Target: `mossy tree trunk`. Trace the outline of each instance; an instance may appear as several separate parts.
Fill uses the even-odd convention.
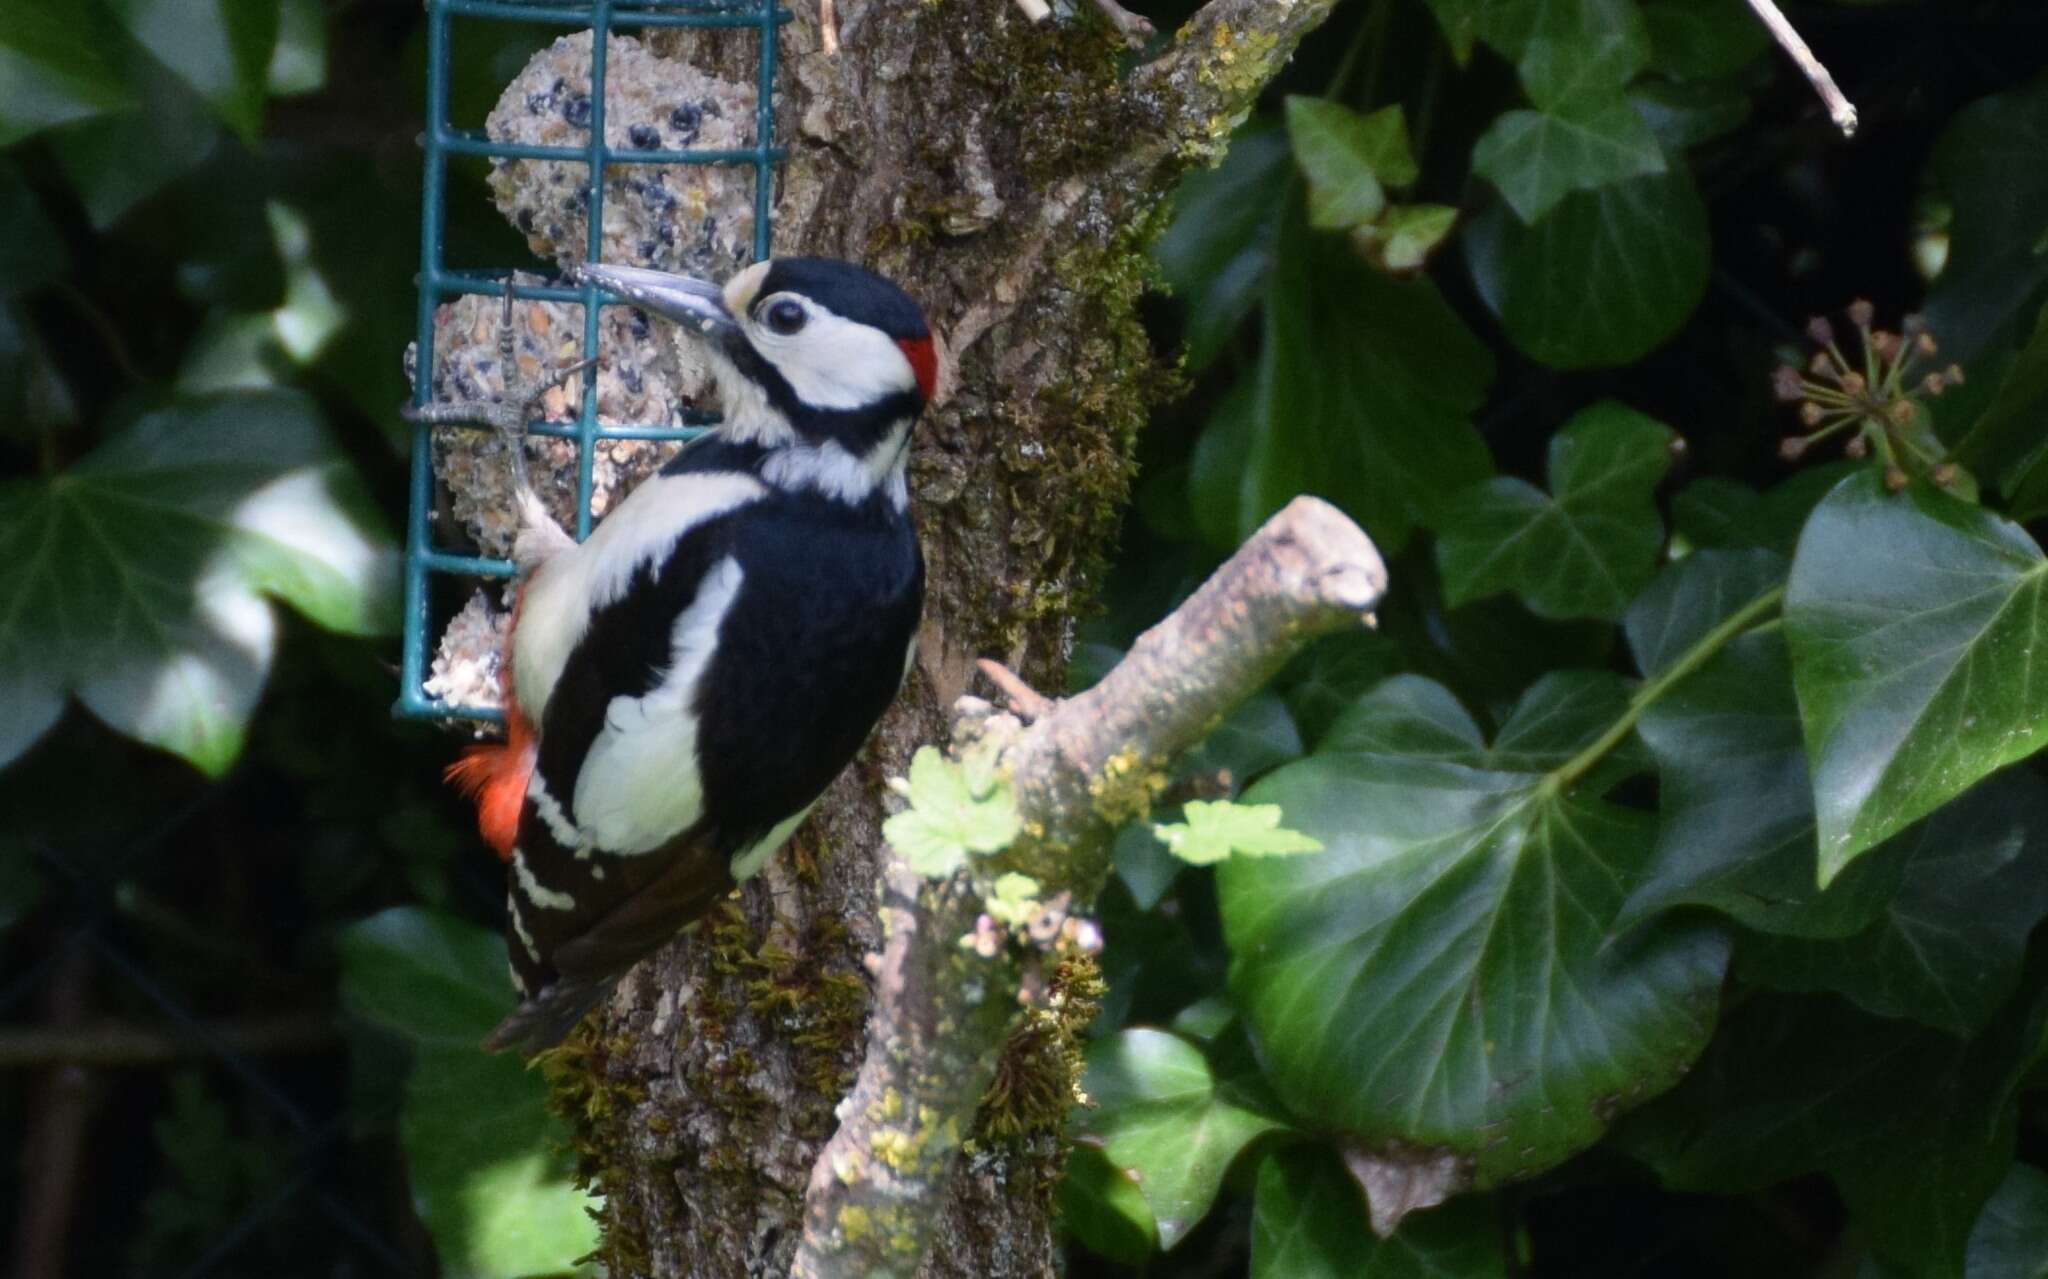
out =
[[[913,501],[931,577],[918,664],[904,696],[789,850],[735,902],[634,971],[560,1088],[606,1208],[604,1255],[613,1273],[718,1279],[787,1274],[802,1229],[806,1186],[862,1055],[875,950],[885,784],[920,743],[944,740],[950,705],[968,688],[976,657],[997,657],[1042,687],[1058,687],[1070,647],[1075,605],[1090,589],[1129,491],[1135,431],[1174,378],[1153,355],[1133,310],[1144,281],[1143,250],[1171,184],[1189,164],[1207,161],[1330,0],[1266,4],[1214,0],[1158,58],[1139,64],[1094,10],[1033,23],[1009,0],[871,0],[838,5],[838,54],[821,52],[818,11],[802,0],[783,34],[777,134],[790,151],[775,193],[776,250],[861,260],[895,279],[924,304],[944,348],[941,401],[921,426],[911,472]],[[1013,1043],[1005,1068],[1054,1074],[1005,1084],[1052,1099],[1053,1122],[1012,1125],[962,1160],[921,1274],[989,1278],[1053,1273],[1052,1197],[1062,1158],[1056,1118],[1068,1086],[1067,1057],[1039,1025],[1034,1042]],[[655,35],[655,46],[731,76],[748,73],[752,35]]]

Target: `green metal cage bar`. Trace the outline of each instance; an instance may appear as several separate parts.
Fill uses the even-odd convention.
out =
[[[766,258],[770,251],[771,166],[785,154],[773,144],[773,87],[777,61],[777,28],[792,15],[773,0],[597,0],[582,5],[545,0],[427,0],[427,127],[422,136],[424,171],[416,327],[415,406],[429,402],[433,381],[433,316],[447,298],[470,294],[502,295],[509,273],[448,269],[442,259],[447,161],[450,155],[557,160],[586,166],[587,261],[600,261],[605,172],[613,165],[666,164],[751,165],[755,171],[754,257]],[[606,64],[610,31],[622,27],[757,28],[759,44],[755,146],[738,149],[655,151],[617,149],[604,144]],[[448,119],[450,23],[456,18],[558,24],[592,31],[590,140],[581,148],[493,142],[480,131],[455,128]],[[422,424],[413,428],[404,592],[401,688],[393,713],[407,718],[503,722],[497,708],[447,703],[425,695],[430,643],[429,577],[510,578],[511,562],[442,550],[433,542],[431,513],[434,494],[430,428]],[[602,440],[686,440],[702,433],[706,424],[600,426],[596,420],[595,368],[584,370],[580,412],[575,424],[528,423],[532,434],[576,440],[578,453],[576,537],[590,534],[595,442]],[[597,355],[599,307],[622,303],[590,285],[513,286],[516,299],[581,302],[584,317],[583,356]]]

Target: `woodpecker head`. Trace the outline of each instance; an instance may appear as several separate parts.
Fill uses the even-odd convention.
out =
[[[682,327],[705,346],[719,384],[727,436],[771,448],[793,447],[842,455],[879,480],[902,467],[910,426],[935,391],[936,359],[930,334],[918,306],[899,287],[861,267],[833,259],[793,257],[764,260],[735,274],[722,285],[648,269],[602,265],[581,267],[578,276]]]

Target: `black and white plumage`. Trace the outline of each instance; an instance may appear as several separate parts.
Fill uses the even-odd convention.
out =
[[[746,269],[722,286],[632,268],[584,267],[584,278],[690,330],[712,355],[726,418],[623,501],[577,546],[530,499],[519,551],[524,573],[511,639],[512,740],[470,776],[489,824],[492,787],[519,814],[509,837],[508,943],[522,1002],[486,1043],[532,1053],[561,1040],[631,965],[706,911],[774,854],[865,740],[908,674],[922,602],[924,568],[908,509],[904,469],[912,426],[933,389],[932,341],[917,307],[896,286],[846,262],[779,258]]]

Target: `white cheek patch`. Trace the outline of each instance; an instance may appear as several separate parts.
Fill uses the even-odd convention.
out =
[[[514,675],[518,701],[530,720],[541,722],[553,688],[571,652],[582,639],[592,613],[623,595],[640,566],[660,562],[691,529],[766,495],[769,490],[752,475],[722,472],[652,476],[628,495],[583,544],[559,550],[536,569],[525,587],[514,644]]]
[[[741,590],[744,574],[737,560],[727,557],[712,568],[700,583],[694,601],[677,617],[671,632],[671,663],[654,689],[639,697],[616,696],[607,707],[605,722],[581,764],[572,808],[579,828],[607,854],[629,855],[653,851],[696,822],[702,811],[702,779],[697,757],[698,718],[694,707],[700,683],[716,649],[718,630]]]
[[[754,348],[779,371],[800,401],[817,408],[854,410],[918,386],[909,360],[894,340],[875,328],[850,321],[813,303],[807,305],[810,318],[803,328],[794,334],[782,335],[750,322],[747,329]]]

